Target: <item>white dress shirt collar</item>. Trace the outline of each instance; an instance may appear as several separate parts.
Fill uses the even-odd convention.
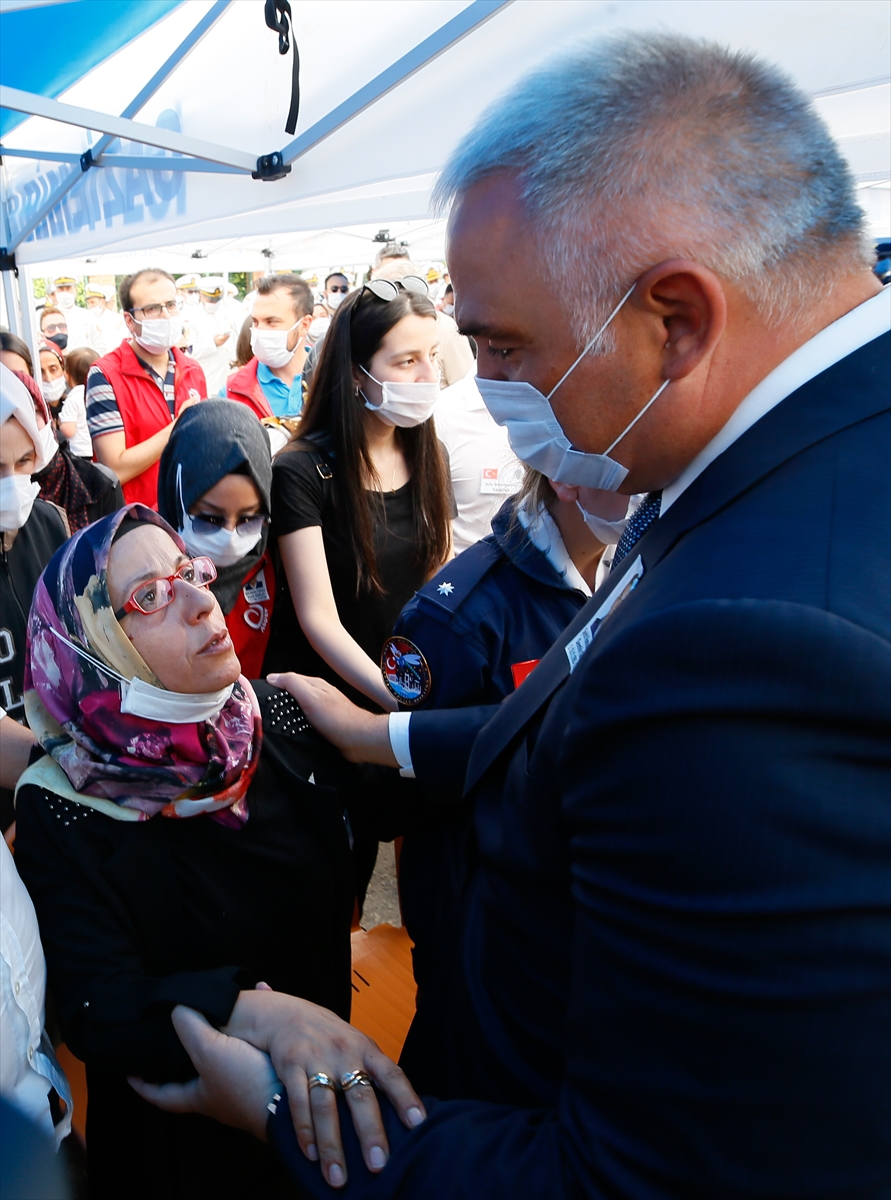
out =
[[[660,516],[664,514],[693,481],[721,454],[762,417],[798,388],[871,341],[891,329],[891,287],[886,287],[883,291],[858,306],[822,330],[796,350],[759,383],[743,400],[725,425],[672,483],[663,489]]]

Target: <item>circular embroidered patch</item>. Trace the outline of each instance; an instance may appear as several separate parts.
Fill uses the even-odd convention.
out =
[[[381,656],[381,670],[384,683],[393,696],[401,703],[410,706],[421,704],[429,694],[431,686],[431,679],[429,667],[423,655],[415,644],[406,638],[393,636],[385,642]]]

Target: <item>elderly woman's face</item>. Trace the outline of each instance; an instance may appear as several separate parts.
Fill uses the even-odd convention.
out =
[[[179,580],[174,580],[174,600],[156,613],[129,612],[121,620],[122,627],[136,649],[164,687],[172,691],[190,694],[208,693],[224,688],[236,680],[240,673],[240,666],[219,605],[210,591]],[[188,560],[165,531],[156,525],[147,524],[129,531],[113,544],[109,556],[107,575],[112,606],[116,611],[125,604],[138,586],[151,579],[171,576]]]

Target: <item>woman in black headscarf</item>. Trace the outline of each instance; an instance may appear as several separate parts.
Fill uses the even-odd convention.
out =
[[[158,481],[158,506],[161,516],[179,532],[191,554],[211,557],[218,573],[211,589],[222,609],[244,676],[259,679],[268,640],[275,592],[275,576],[267,550],[272,472],[269,442],[261,422],[246,406],[227,400],[209,400],[186,411],[177,422],[161,458]]]

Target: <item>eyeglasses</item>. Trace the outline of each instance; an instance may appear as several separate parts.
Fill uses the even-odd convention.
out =
[[[182,308],[182,302],[179,298],[162,304],[152,304],[128,310],[131,316],[136,317],[136,314],[141,312],[144,316],[136,319],[158,319],[166,315],[171,316],[175,315],[181,312]]]
[[[133,592],[125,604],[113,614],[119,622],[128,613],[136,611],[149,615],[157,612],[169,605],[175,597],[174,581],[179,580],[196,588],[205,588],[217,578],[217,573],[214,563],[210,558],[201,556],[184,563],[176,572],[166,577],[160,577],[142,583]]]
[[[200,514],[191,516],[192,531],[199,533],[209,534],[225,527],[227,518],[221,515],[211,514]],[[269,521],[269,517],[262,514],[243,516],[235,518],[235,527],[240,535],[246,537],[258,535]]]
[[[332,285],[326,290],[331,293],[336,293],[347,294],[349,290],[349,285],[340,285],[336,286]]]
[[[67,323],[62,322],[60,323],[48,323],[43,326],[43,334],[48,335],[67,332]]]
[[[386,302],[391,302],[399,295],[399,291],[402,290],[425,297],[429,295],[429,290],[426,281],[419,277],[410,275],[397,282],[383,279],[371,280],[363,286],[363,293],[368,290],[377,298]]]

